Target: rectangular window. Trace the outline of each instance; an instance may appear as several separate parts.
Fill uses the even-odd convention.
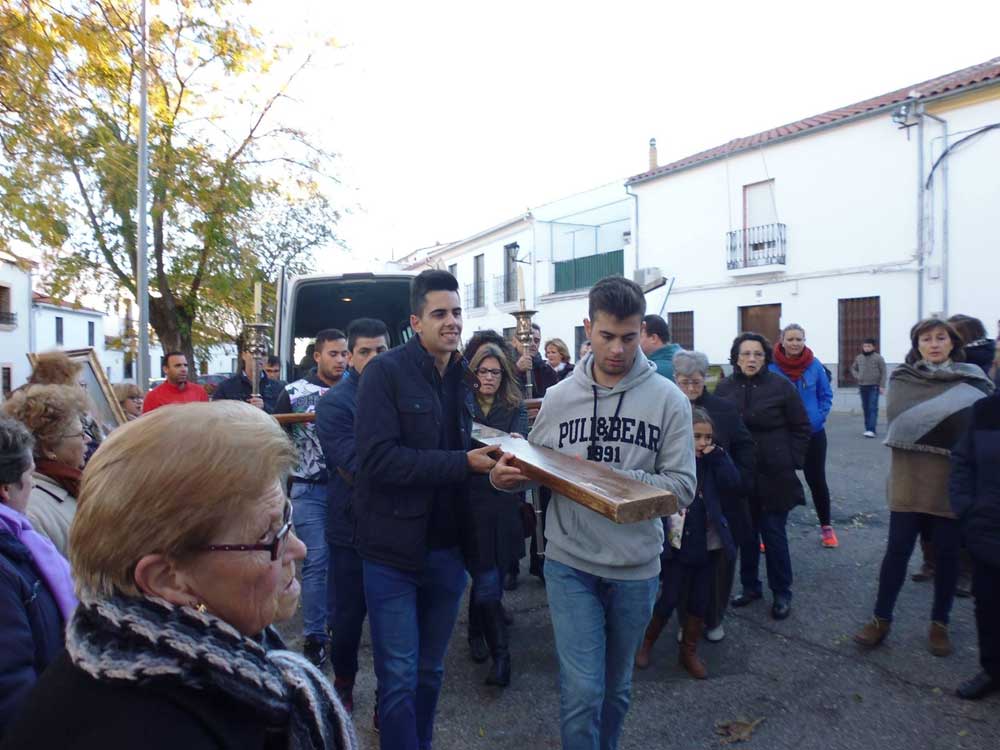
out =
[[[481,254],[474,257],[473,301],[473,308],[479,308],[485,307],[485,256]]]
[[[778,222],[774,190],[774,179],[746,185],[743,188],[744,229],[774,224]]]
[[[123,378],[127,380],[134,378],[134,368],[133,357],[130,351],[126,351],[123,366]]]
[[[0,390],[2,392],[4,399],[8,398],[12,390],[12,366],[3,366],[0,370]]]
[[[0,285],[0,313],[9,313],[11,310],[11,295],[9,287]]]
[[[57,346],[62,346],[64,342],[63,318],[60,316],[55,316],[55,337]]]
[[[514,341],[514,335],[517,327],[503,327],[502,332],[503,338],[512,345]]]
[[[448,271],[451,275],[457,279],[458,273],[458,264],[450,264],[448,267]]]
[[[88,321],[87,325],[88,329],[88,346],[93,347],[95,346],[95,323],[92,321]]]
[[[880,296],[840,299],[838,303],[838,336],[839,342],[838,385],[842,387],[858,385],[850,369],[856,356],[861,353],[863,340],[869,337],[874,338],[878,343],[880,335]]]
[[[514,243],[504,246],[504,252],[503,302],[513,302],[517,301],[518,290],[517,279],[517,258],[519,250],[519,243]]]
[[[678,344],[683,348],[690,351],[694,350],[694,315],[693,311],[685,311],[681,312],[674,312],[668,313],[668,323],[670,331],[671,341]]]

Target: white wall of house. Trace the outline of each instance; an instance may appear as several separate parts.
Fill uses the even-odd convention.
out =
[[[739,307],[781,303],[781,325],[797,322],[806,328],[809,346],[833,371],[839,358],[838,300],[860,297],[880,297],[880,347],[888,362],[901,362],[908,349],[908,330],[918,317],[918,147],[921,129],[900,130],[886,112],[720,159],[630,186],[638,196],[639,265],[656,265],[677,279],[666,307],[667,312],[694,311],[695,346],[706,352],[712,362],[725,362],[732,339],[740,329]],[[943,258],[944,176],[939,168],[932,193],[926,193],[924,315],[966,313],[982,318],[990,331],[1000,314],[996,279],[1000,278],[1000,260],[993,221],[1000,198],[996,167],[1000,160],[1000,131],[994,131],[958,151],[948,160],[949,248],[947,270]],[[757,268],[727,269],[727,232],[744,227],[744,186],[773,179],[773,216],[787,227],[787,263]],[[952,134],[1000,121],[1000,85],[989,89],[927,105],[928,111],[947,118]],[[923,132],[925,175],[942,149],[940,124],[925,117]],[[948,276],[950,294],[945,305],[942,278]]]
[[[35,351],[40,353],[57,349],[76,349],[92,347],[104,367],[107,368],[104,332],[104,313],[53,304],[34,302],[33,307],[35,334]],[[57,341],[57,319],[62,321],[62,341]]]
[[[26,355],[30,350],[31,300],[31,273],[10,260],[0,257],[0,287],[5,288],[2,293],[3,305],[0,311],[4,315],[0,319],[0,373],[9,372],[11,390],[16,388],[26,381],[30,373],[30,368]],[[4,397],[0,392],[0,401]]]

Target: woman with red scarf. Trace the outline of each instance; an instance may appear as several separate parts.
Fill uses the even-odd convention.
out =
[[[832,405],[832,391],[828,371],[805,343],[805,331],[799,324],[791,324],[783,329],[780,341],[774,346],[773,361],[769,367],[770,371],[783,375],[795,385],[802,400],[810,420],[812,431],[804,467],[805,478],[810,488],[817,515],[821,526],[821,543],[824,548],[834,548],[838,546],[838,541],[831,523],[831,501],[825,473],[827,446],[825,422]]]
[[[67,555],[69,529],[76,511],[83,465],[88,442],[81,420],[87,409],[85,394],[77,386],[49,385],[31,385],[15,392],[4,406],[6,414],[24,424],[34,436],[34,486],[25,512],[34,530],[47,537],[63,556]]]

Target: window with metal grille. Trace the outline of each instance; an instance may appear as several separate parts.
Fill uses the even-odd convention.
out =
[[[837,366],[838,376],[838,385],[842,387],[857,385],[857,381],[851,372],[851,366],[857,355],[861,353],[864,339],[870,337],[879,342],[880,330],[880,296],[839,299],[838,304],[838,337],[839,361]]]
[[[473,308],[480,308],[485,307],[485,256],[481,254],[474,257],[474,272],[472,296]]]
[[[62,346],[64,342],[64,335],[63,318],[60,316],[55,316],[55,337],[57,346]]]
[[[555,279],[555,292],[561,292],[582,289],[587,289],[606,276],[623,275],[624,271],[624,254],[622,249],[614,251],[592,255],[554,263]]]
[[[670,330],[671,341],[678,344],[686,350],[694,350],[694,311],[683,311],[681,312],[672,312],[668,313],[668,323]]]
[[[3,366],[0,370],[0,389],[5,399],[9,396],[12,390],[12,367],[8,366]]]
[[[88,321],[87,325],[88,329],[88,346],[93,347],[95,346],[95,323],[92,321]]]

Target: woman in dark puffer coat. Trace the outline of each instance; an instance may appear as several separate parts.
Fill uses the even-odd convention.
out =
[[[795,386],[783,376],[769,371],[773,347],[763,335],[747,332],[735,338],[729,359],[734,368],[733,374],[719,383],[714,394],[734,403],[756,444],[754,486],[750,496],[750,510],[753,522],[752,533],[740,548],[740,574],[743,592],[732,600],[733,606],[743,607],[763,597],[759,574],[760,542],[766,547],[766,564],[768,583],[773,594],[772,617],[780,620],[790,616],[792,572],[786,529],[788,513],[796,506],[805,504],[804,491],[795,470],[803,468],[812,431],[810,420]]]

